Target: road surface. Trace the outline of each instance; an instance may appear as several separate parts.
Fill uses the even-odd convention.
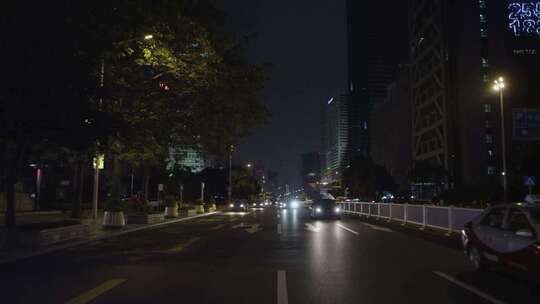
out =
[[[385,225],[365,223],[356,218],[344,218],[338,221],[315,221],[304,217],[300,211],[282,211],[269,209],[251,211],[247,213],[224,213],[170,225],[155,229],[136,232],[74,248],[54,252],[40,257],[1,266],[0,277],[0,294],[3,303],[246,303],[271,304],[326,303],[540,303],[540,287],[501,271],[482,274],[473,272],[461,251],[392,229]]]

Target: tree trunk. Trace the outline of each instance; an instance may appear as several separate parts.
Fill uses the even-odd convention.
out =
[[[149,188],[150,174],[150,170],[148,166],[144,166],[144,175],[143,179],[144,197],[144,201],[146,202],[148,201],[149,193]]]
[[[121,176],[121,164],[119,159],[117,155],[115,154],[111,157],[113,157],[113,165],[112,180],[111,195],[111,199],[115,200],[119,200],[120,198]]]
[[[72,213],[72,217],[77,219],[81,218],[82,204],[84,189],[85,167],[85,163],[83,159],[78,159],[76,166],[76,171],[77,173],[75,182],[76,182],[75,190],[76,189],[73,202]]]
[[[19,177],[20,170],[27,157],[27,143],[23,140],[16,142],[16,150],[13,158],[10,158],[10,150],[9,152],[7,143],[4,143],[4,155],[5,185],[6,201],[5,224],[6,228],[11,229],[16,227],[15,188],[15,185]]]

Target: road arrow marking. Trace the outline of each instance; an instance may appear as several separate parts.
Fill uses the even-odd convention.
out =
[[[314,226],[313,224],[305,223],[305,229],[309,231],[315,232],[319,232],[320,230],[320,228]]]

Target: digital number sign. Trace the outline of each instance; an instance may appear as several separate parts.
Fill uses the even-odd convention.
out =
[[[510,30],[515,37],[540,37],[540,1],[525,1],[509,1],[508,6],[508,18]]]

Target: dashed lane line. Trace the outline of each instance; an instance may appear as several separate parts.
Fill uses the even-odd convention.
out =
[[[339,224],[337,224],[338,227],[342,229],[352,233],[356,235],[360,235],[359,234],[358,232],[351,229],[343,225]]]
[[[456,279],[451,276],[439,271],[433,271],[433,273],[437,275],[466,290],[494,304],[505,304],[505,303],[482,291],[474,287],[464,283]]]
[[[197,237],[193,238],[184,243],[180,244],[177,246],[172,248],[167,251],[169,253],[178,253],[182,251],[187,247],[196,242],[200,239],[200,237]]]
[[[288,304],[287,281],[286,280],[286,272],[280,269],[277,273],[277,304]]]
[[[65,302],[65,304],[84,304],[88,303],[92,301],[101,295],[114,288],[126,282],[126,279],[117,278],[113,279],[107,281],[88,291],[82,294],[77,297]]]

